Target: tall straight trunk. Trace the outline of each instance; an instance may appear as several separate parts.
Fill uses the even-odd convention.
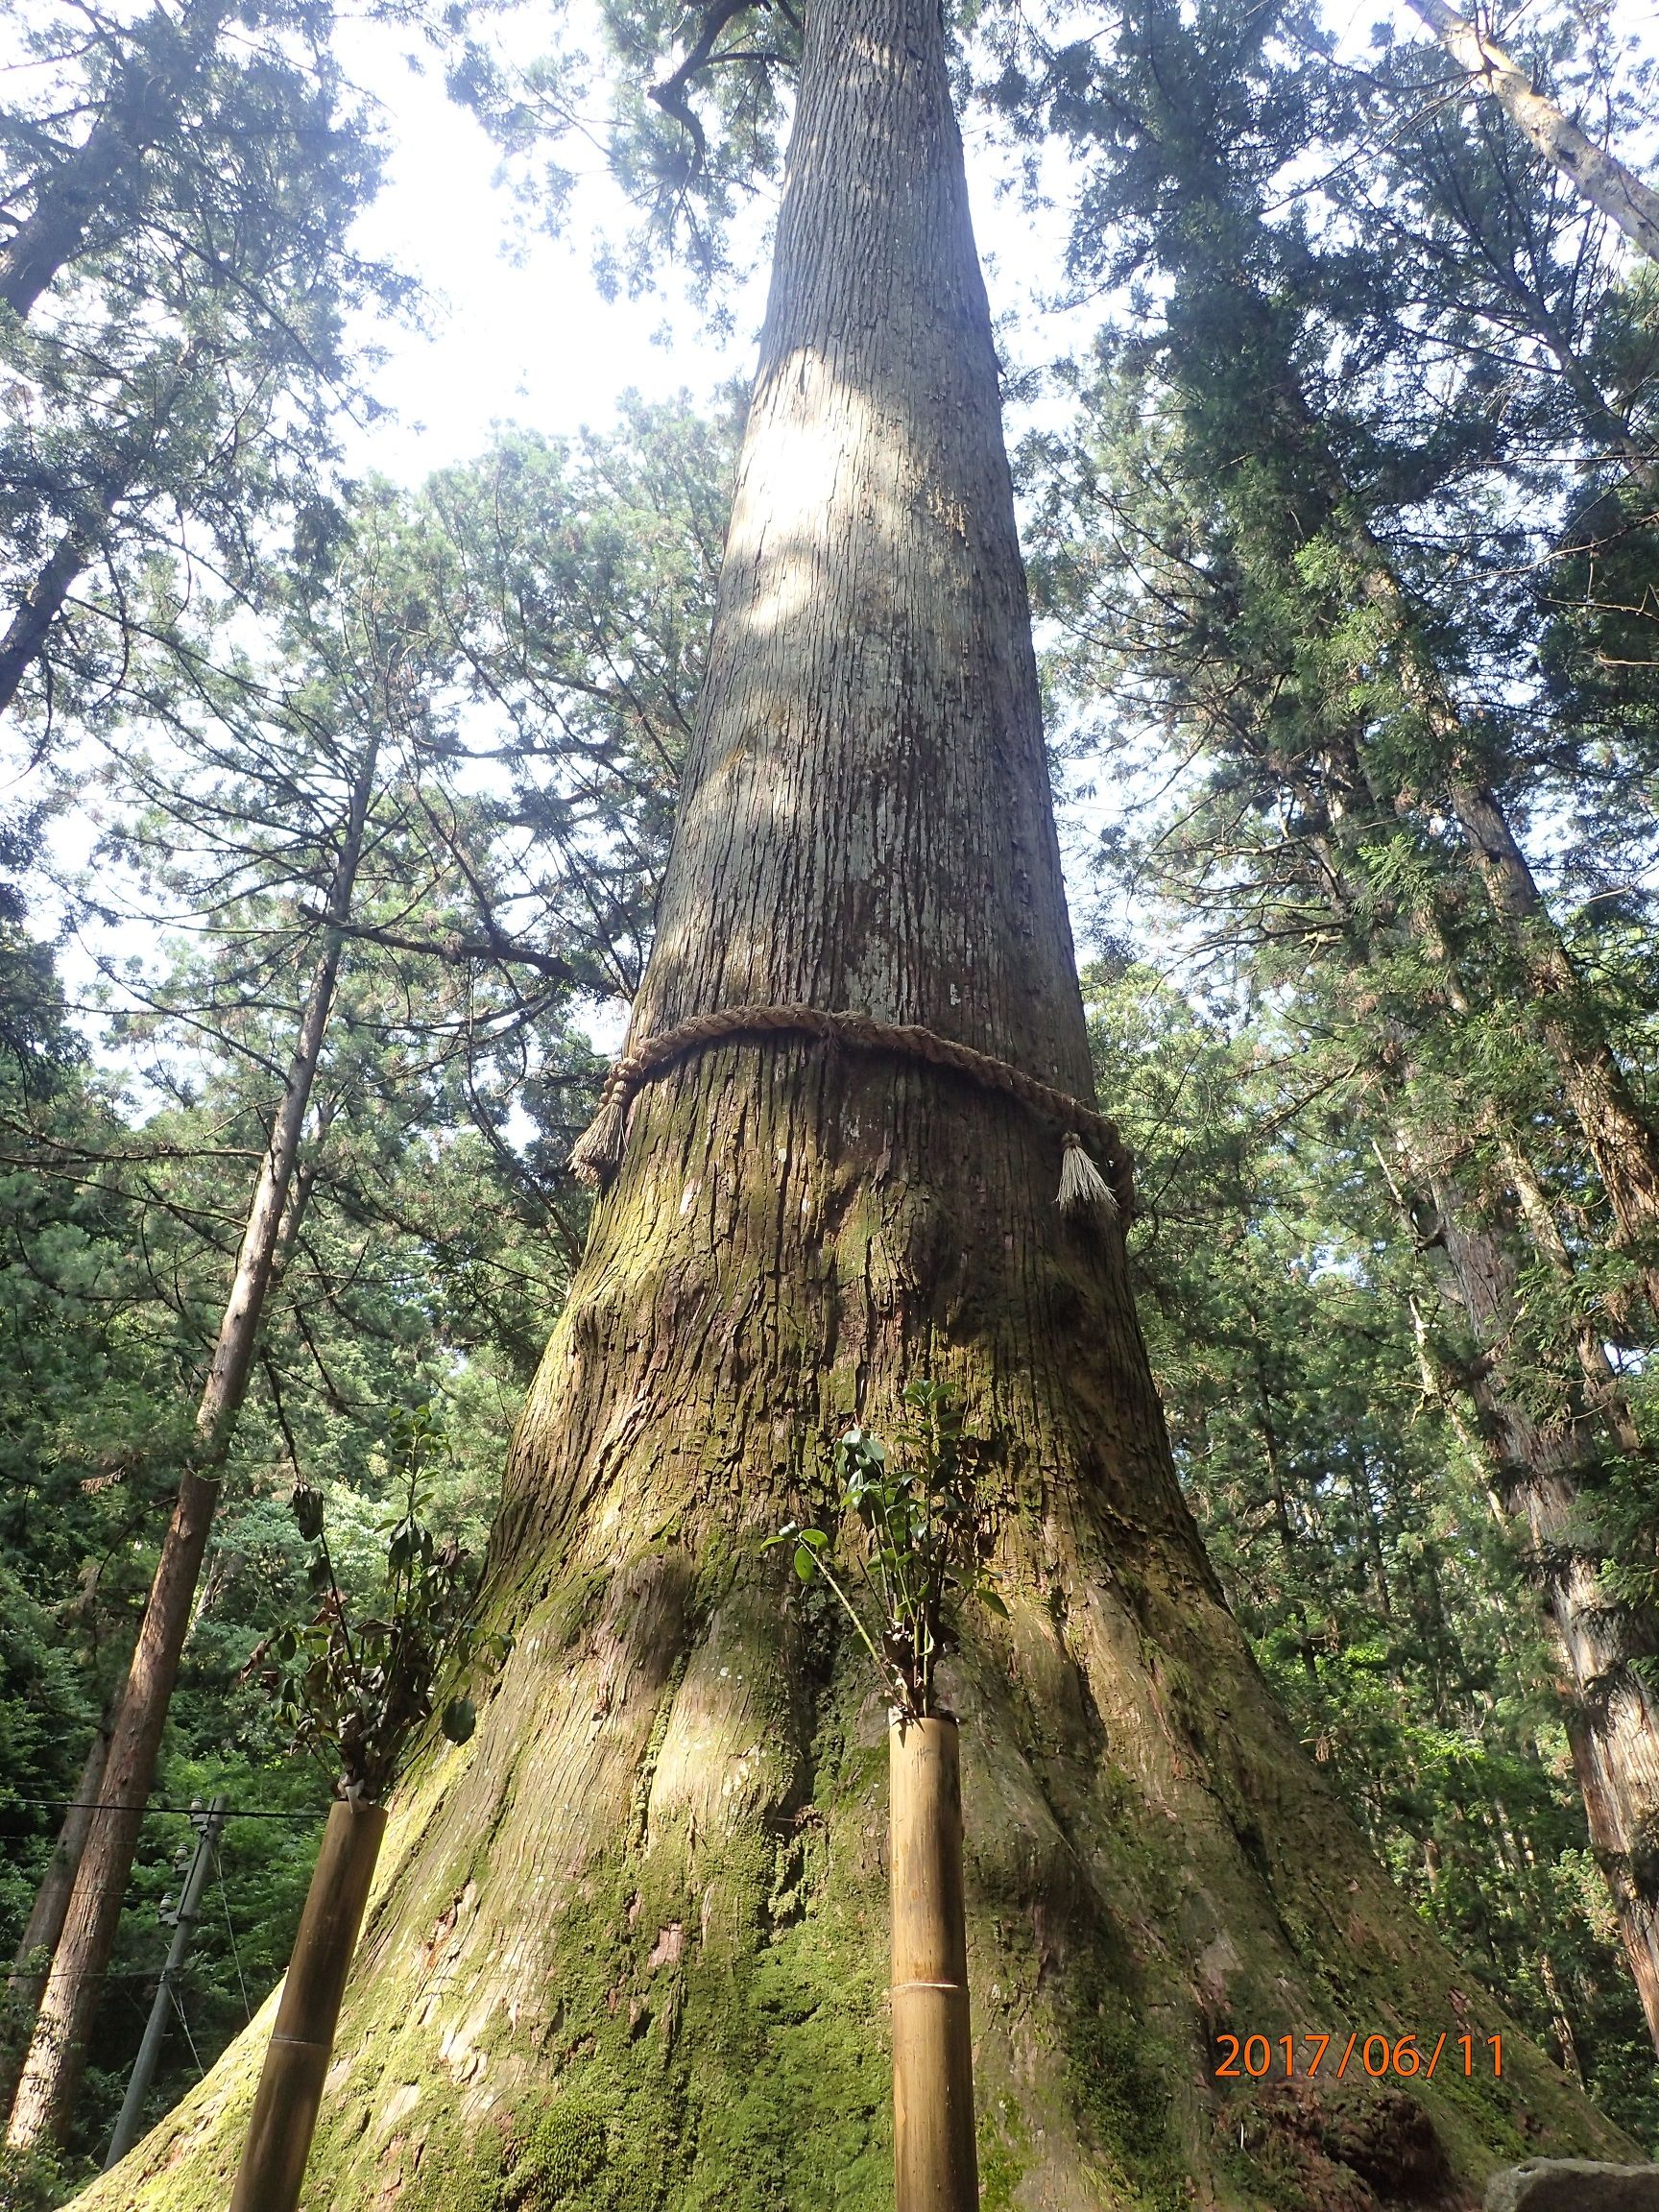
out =
[[[1616,1223],[1619,1242],[1635,1260],[1645,1297],[1659,1319],[1659,1127],[1637,1098],[1609,1044],[1601,1012],[1551,915],[1500,802],[1488,785],[1456,776],[1450,786],[1453,805],[1479,861],[1490,901],[1526,970],[1534,1022],[1559,1070],[1564,1094],[1586,1140]]]
[[[1600,1416],[1571,1407],[1558,1418],[1542,1422],[1522,1404],[1507,1370],[1507,1347],[1518,1318],[1517,1273],[1503,1239],[1442,1176],[1425,1170],[1432,1193],[1446,1286],[1467,1322],[1478,1355],[1457,1377],[1477,1408],[1479,1434],[1503,1512],[1525,1531],[1527,1561],[1560,1661],[1569,1739],[1595,1855],[1609,1887],[1627,1960],[1655,2047],[1659,2051],[1659,1875],[1647,1839],[1659,1829],[1659,1705],[1643,1668],[1657,1647],[1649,1629],[1604,1592],[1581,1498],[1583,1470],[1599,1449]]]
[[[1643,1439],[1628,1397],[1607,1354],[1603,1337],[1592,1313],[1581,1313],[1575,1326],[1575,1347],[1590,1406],[1604,1425],[1619,1452],[1632,1456],[1643,1449]],[[1553,1207],[1529,1161],[1510,1132],[1500,1132],[1499,1147],[1506,1174],[1515,1189],[1532,1247],[1565,1289],[1572,1293],[1578,1275]]]
[[[75,1791],[41,1879],[15,1952],[5,1994],[4,2014],[5,2042],[0,2049],[0,2110],[10,2110],[27,2038],[36,2016],[51,1960],[61,1933],[73,1884],[102,1789],[109,1743],[111,1714],[106,1713],[94,1733]]]
[[[907,1377],[954,1385],[975,1465],[1010,1499],[994,1563],[1010,1622],[970,1615],[939,1687],[961,1727],[979,2169],[988,2200],[1059,2212],[1116,2202],[1274,2201],[1280,2155],[1354,2211],[1492,2162],[1479,2138],[1518,2093],[1549,2142],[1611,2139],[1562,2079],[1510,2029],[1493,2111],[1414,2082],[1397,2100],[1348,2085],[1357,2132],[1251,2099],[1247,2128],[1214,2076],[1217,2026],[1290,2034],[1353,2013],[1443,2023],[1464,1978],[1403,1905],[1294,1742],[1222,1602],[1177,1484],[1114,1228],[1081,1230],[1055,1207],[1062,1138],[1011,1098],[909,1056],[841,1049],[799,1038],[722,1042],[678,1061],[635,1099],[624,1152],[514,1442],[483,1610],[516,1641],[466,1747],[433,1746],[404,1786],[344,2014],[307,2185],[334,2212],[456,2212],[498,2200],[891,2212],[894,2178],[887,2059],[886,1714],[859,1654],[789,1598],[764,1534],[820,1491],[826,1445],[854,1416],[891,1430]],[[733,1004],[805,1003],[927,1026],[1086,1098],[1089,1048],[1067,921],[987,305],[974,252],[939,0],[845,0],[810,10],[772,286],[700,710],[634,1041]],[[234,2160],[258,2053],[248,2037],[87,2205],[135,2212],[217,2200]],[[1500,2018],[1473,1994],[1477,2033]]]
[[[176,124],[180,97],[205,67],[228,10],[214,0],[187,7],[182,24],[176,26],[169,11],[159,8],[133,33],[135,49],[119,66],[108,95],[83,143],[59,165],[34,179],[34,206],[0,248],[0,301],[23,320],[60,272],[80,255],[97,220],[124,201],[122,211],[131,223],[141,189],[139,173],[144,154]]]
[[[1558,1070],[1562,1093],[1603,1186],[1613,1219],[1615,1243],[1632,1257],[1644,1295],[1659,1319],[1659,1124],[1638,1099],[1611,1046],[1603,1009],[1580,972],[1541,893],[1501,801],[1489,783],[1469,771],[1468,760],[1479,748],[1428,647],[1383,545],[1359,522],[1346,532],[1369,597],[1391,620],[1402,685],[1432,733],[1445,764],[1445,793],[1517,970],[1525,1010]],[[1322,489],[1334,511],[1347,490],[1321,432],[1313,448],[1330,480]],[[1420,907],[1414,925],[1432,951],[1441,952],[1438,917]]]
[[[1366,912],[1375,893],[1357,845],[1395,830],[1399,813],[1447,806],[1457,822],[1488,905],[1513,959],[1521,1016],[1532,1022],[1559,1074],[1562,1092],[1606,1192],[1617,1245],[1631,1256],[1653,1313],[1659,1317],[1659,1122],[1638,1098],[1611,1046],[1604,1010],[1579,970],[1537,885],[1497,793],[1471,767],[1482,747],[1430,644],[1388,549],[1363,518],[1320,416],[1307,395],[1283,318],[1272,302],[1246,282],[1228,277],[1227,301],[1240,354],[1257,365],[1262,436],[1294,438],[1295,490],[1285,497],[1287,561],[1298,544],[1327,531],[1352,563],[1353,589],[1382,619],[1402,691],[1433,740],[1438,766],[1413,797],[1373,773],[1364,727],[1333,719],[1321,785],[1323,804],[1349,810],[1340,822],[1334,866],[1354,912]],[[1450,968],[1443,926],[1431,895],[1418,893],[1401,919],[1431,959]],[[1192,277],[1202,300],[1212,276],[1207,267]],[[1216,210],[1201,196],[1188,214]],[[1231,723],[1220,742],[1234,742]]]
[[[87,1838],[12,2105],[6,2141],[19,2150],[66,2139],[108,1968],[219,1493],[221,1476],[255,1357],[264,1304],[279,1261],[307,1108],[332,1005],[344,941],[339,924],[349,915],[378,756],[378,736],[370,735],[352,790],[325,913],[323,943],[303,1004],[298,1037],[254,1191],[198,1412],[192,1463],[186,1468],[163,1543],[126,1683],[113,1720],[102,1802]]]
[[[1277,1432],[1262,1346],[1258,1342],[1254,1351],[1263,1458],[1274,1526],[1287,1575],[1294,1573],[1300,1548],[1290,1519],[1280,1456]],[[1318,1666],[1306,1608],[1299,1596],[1291,1599],[1291,1611],[1296,1626],[1298,1647],[1304,1669],[1310,1679],[1317,1679]]]
[[[1659,262],[1659,195],[1623,163],[1587,136],[1484,30],[1439,0],[1408,0],[1417,14],[1431,28],[1475,87],[1492,95],[1540,156],[1566,176],[1575,188],[1621,228],[1643,254]]]

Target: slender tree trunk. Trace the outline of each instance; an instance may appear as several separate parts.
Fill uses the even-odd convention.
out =
[[[1564,2068],[1581,2088],[1584,2084],[1584,2077],[1575,2035],[1565,1994],[1547,1950],[1539,1954],[1540,1977],[1550,2004]]]
[[[95,1730],[72,1801],[67,1809],[14,1955],[5,1999],[5,2045],[0,2051],[0,2110],[10,2111],[27,2040],[37,2013],[49,1964],[62,1930],[72,1887],[92,1820],[92,1809],[101,1796],[113,1716],[107,1712]]]
[[[34,206],[0,248],[0,301],[23,320],[62,269],[78,257],[97,218],[124,199],[129,222],[141,190],[138,173],[144,153],[165,135],[176,121],[180,97],[209,60],[227,10],[211,4],[187,8],[182,25],[176,25],[169,11],[158,8],[132,35],[136,48],[119,67],[109,93],[84,141],[64,162],[33,180]]]
[[[1350,1487],[1380,1615],[1385,1621],[1392,1619],[1393,1606],[1370,1472],[1362,1443],[1356,1442]]]
[[[1644,1294],[1659,1318],[1659,1131],[1639,1104],[1608,1043],[1600,1009],[1576,969],[1498,799],[1487,786],[1462,778],[1453,778],[1452,802],[1478,859],[1491,902],[1523,963],[1531,994],[1532,1017],[1560,1071],[1563,1091],[1582,1132],[1603,1185],[1621,1243],[1637,1261]]]
[[[1297,452],[1298,494],[1286,503],[1301,540],[1329,530],[1354,564],[1354,587],[1387,624],[1390,653],[1406,698],[1420,711],[1441,757],[1425,792],[1411,798],[1375,779],[1356,728],[1334,727],[1328,739],[1327,803],[1337,810],[1327,845],[1335,899],[1349,913],[1366,913],[1374,905],[1374,890],[1356,847],[1393,830],[1400,812],[1444,802],[1458,822],[1492,912],[1515,960],[1524,1010],[1556,1065],[1563,1093],[1606,1191],[1618,1246],[1631,1254],[1646,1296],[1659,1316],[1659,1128],[1635,1094],[1610,1045],[1603,1009],[1579,973],[1495,792],[1468,767],[1480,751],[1479,738],[1443,676],[1385,546],[1354,509],[1350,489],[1320,417],[1306,396],[1284,328],[1270,302],[1241,283],[1229,292],[1241,341],[1261,366],[1261,421],[1291,424]],[[1402,919],[1425,951],[1455,983],[1443,923],[1431,896],[1417,896]]]
[[[1628,1609],[1612,1604],[1600,1583],[1599,1559],[1588,1541],[1580,1497],[1581,1469],[1595,1446],[1594,1422],[1572,1410],[1544,1424],[1523,1407],[1505,1376],[1506,1347],[1518,1317],[1514,1266],[1497,1233],[1478,1221],[1450,1186],[1431,1173],[1448,1286],[1468,1321],[1478,1356],[1463,1365],[1460,1378],[1477,1409],[1481,1442],[1504,1513],[1526,1528],[1529,1565],[1562,1664],[1568,1732],[1594,1851],[1610,1889],[1627,1960],[1655,2048],[1659,2051],[1659,1876],[1647,1839],[1659,1827],[1659,1704],[1641,1666],[1656,1646]]]
[[[299,1035],[258,1178],[197,1416],[194,1460],[182,1477],[113,1725],[101,1809],[88,1835],[14,2100],[6,2140],[21,2150],[66,2137],[111,1951],[212,1522],[224,1464],[255,1357],[262,1310],[278,1259],[307,1108],[332,1004],[344,940],[336,922],[349,910],[377,759],[378,738],[368,739],[350,800],[325,915],[324,941],[303,1005]]]
[[[1617,224],[1645,255],[1659,261],[1659,196],[1612,154],[1595,144],[1551,100],[1539,93],[1527,72],[1486,33],[1440,0],[1410,0],[1410,5],[1474,84],[1496,99],[1535,150],[1568,178],[1576,190]]]
[[[1603,1338],[1591,1314],[1579,1317],[1575,1330],[1575,1346],[1589,1401],[1621,1453],[1632,1456],[1643,1450],[1643,1439],[1628,1398],[1607,1354]],[[1518,1143],[1505,1132],[1498,1140],[1506,1173],[1515,1187],[1532,1246],[1563,1286],[1570,1288],[1576,1282],[1576,1270],[1550,1199]]]
[[[1467,771],[1472,733],[1424,643],[1404,592],[1381,543],[1362,523],[1348,532],[1372,601],[1386,611],[1396,630],[1402,680],[1444,751],[1447,799],[1467,841],[1494,915],[1519,968],[1526,1011],[1558,1070],[1562,1091],[1605,1190],[1618,1245],[1632,1256],[1644,1294],[1659,1318],[1659,1129],[1638,1100],[1609,1043],[1604,1012],[1577,969],[1495,791]],[[1334,504],[1343,486],[1321,433],[1317,448],[1321,464],[1333,472],[1329,489]],[[1416,926],[1426,940],[1440,938],[1438,916],[1420,910]]]
[[[10,707],[27,672],[38,657],[77,578],[84,570],[96,545],[96,532],[79,522],[63,532],[0,640],[0,713]],[[101,519],[108,521],[118,494],[112,489],[103,507]]]
[[[1287,1575],[1294,1573],[1299,1546],[1290,1520],[1279,1454],[1277,1434],[1262,1349],[1257,1344],[1255,1354],[1261,1431],[1269,1499],[1273,1509],[1274,1525]],[[1296,1623],[1298,1646],[1304,1669],[1310,1680],[1317,1680],[1318,1667],[1306,1609],[1299,1596],[1292,1599],[1292,1616]]]
[[[970,1614],[940,1691],[962,1721],[980,2173],[1030,2212],[1274,2197],[1275,2120],[1251,2104],[1251,2151],[1213,2072],[1217,2022],[1281,2034],[1350,2013],[1352,1990],[1425,2025],[1451,2017],[1458,1971],[1406,1909],[1290,1736],[1220,1599],[1176,1481],[1115,1229],[1084,1233],[1056,1209],[1061,1138],[1016,1104],[906,1055],[855,1054],[802,1041],[727,1042],[680,1060],[634,1100],[624,1153],[514,1442],[484,1608],[516,1643],[467,1747],[433,1750],[403,1787],[319,2127],[308,2187],[335,2212],[438,2212],[493,2199],[890,2212],[894,2183],[886,2043],[885,1712],[857,1658],[793,1604],[762,1535],[820,1490],[827,1443],[854,1415],[890,1430],[906,1377],[951,1382],[986,1481],[1010,1497],[995,1565],[1010,1622]],[[988,311],[974,253],[938,0],[845,0],[809,12],[774,276],[701,706],[634,1038],[738,1003],[806,1002],[926,1025],[1087,1096],[1089,1047],[1065,907]],[[212,2199],[233,2161],[252,2066],[237,2050],[87,2206],[139,2212]],[[1426,2083],[1376,2110],[1365,2152],[1379,2179],[1484,2167],[1479,2112]],[[1609,2139],[1559,2075],[1506,2029],[1504,2082],[1553,2143]],[[1358,2210],[1375,2200],[1331,2128],[1315,2187]]]

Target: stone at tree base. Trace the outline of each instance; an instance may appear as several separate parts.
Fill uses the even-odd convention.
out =
[[[1483,2212],[1659,2212],[1659,2164],[1626,2166],[1580,2160],[1537,2161],[1499,2171],[1488,2183]]]

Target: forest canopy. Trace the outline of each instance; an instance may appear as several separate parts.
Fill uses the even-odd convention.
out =
[[[711,832],[679,803],[719,703],[742,691],[720,644],[766,532],[730,525],[759,312],[810,16],[785,0],[689,9],[325,0],[9,0],[0,20],[0,1934],[8,1957],[0,2204],[64,2203],[102,2165],[167,1946],[196,1803],[229,1809],[144,2120],[168,2113],[248,2025],[285,1966],[337,1772],[272,1688],[272,1644],[336,1599],[370,1612],[409,1514],[502,1599],[503,1653],[580,1550],[522,1475],[549,1398],[542,1351],[606,1232],[569,1162],[631,1012],[694,1013],[691,984],[647,984],[655,946],[695,939],[672,873]],[[1561,0],[1457,16],[1431,0],[1365,22],[1290,0],[1134,0],[1050,11],[995,1],[947,13],[948,55],[988,278],[1053,800],[1095,1092],[1135,1159],[1123,1257],[1184,1501],[1262,1679],[1420,1927],[1644,2155],[1659,2149],[1659,79],[1637,11]],[[397,388],[469,302],[436,298],[407,239],[412,83],[493,181],[454,187],[493,300],[537,285],[604,406],[415,423]],[[108,1789],[135,1792],[67,2075],[41,2073],[42,1912],[75,1818]],[[206,1502],[144,1769],[103,1765],[171,1516],[193,1481]],[[1183,2202],[1160,2128],[1094,2117],[1117,2202]],[[781,1468],[821,1461],[836,1433],[830,1388],[766,1404]],[[770,485],[776,534],[840,495],[811,443]],[[858,923],[931,899],[874,832]],[[777,1926],[811,1882],[808,1798],[785,1796],[794,1876],[767,1862]],[[659,1503],[639,1551],[692,1545],[690,1509]],[[837,1681],[825,1618],[807,1612],[803,1665]],[[1089,2062],[1130,2080],[1117,2026]]]

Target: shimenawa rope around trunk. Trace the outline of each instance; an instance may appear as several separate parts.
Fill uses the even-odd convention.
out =
[[[570,1166],[581,1181],[603,1189],[620,1166],[629,1106],[637,1091],[689,1053],[736,1038],[801,1036],[866,1050],[900,1054],[958,1074],[984,1088],[1010,1095],[1064,1132],[1064,1153],[1058,1203],[1066,1214],[1098,1214],[1127,1221],[1134,1206],[1132,1157],[1113,1121],[1070,1095],[996,1058],[917,1025],[887,1023],[854,1012],[831,1012],[800,1004],[735,1007],[688,1019],[619,1056],[609,1069],[596,1116],[570,1154]],[[1087,1149],[1090,1139],[1099,1148],[1105,1176]]]

